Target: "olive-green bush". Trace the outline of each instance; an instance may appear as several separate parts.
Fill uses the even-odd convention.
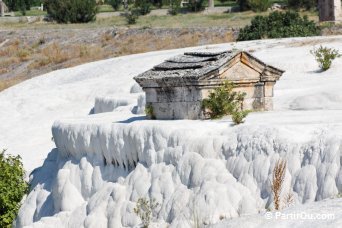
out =
[[[256,12],[260,12],[267,11],[271,4],[270,0],[237,0],[238,3],[241,11],[252,10]]]
[[[287,13],[279,12],[274,12],[266,16],[257,16],[253,18],[250,25],[248,25],[241,29],[238,37],[238,41],[251,40],[263,39],[272,38],[295,37],[303,37],[319,35],[320,30],[313,21],[308,20],[307,16],[302,17],[296,12],[285,12]]]
[[[266,10],[270,7],[271,3],[270,0],[248,0],[249,5],[250,9],[256,12],[261,12],[268,11]]]
[[[134,6],[137,11],[138,11],[140,15],[145,15],[149,13],[150,13],[152,4],[151,3],[149,0],[135,0],[134,2]]]
[[[45,2],[48,14],[51,18],[59,23],[86,23],[95,20],[97,9],[96,0],[46,0]]]
[[[297,9],[301,8],[310,9],[316,8],[318,3],[317,4],[317,0],[287,0],[288,5],[289,7]]]
[[[136,24],[137,20],[138,19],[140,14],[138,9],[134,8],[130,8],[125,12],[124,16],[128,25]]]
[[[16,216],[20,206],[20,202],[25,194],[28,192],[28,185],[25,180],[25,173],[22,162],[20,156],[14,156],[5,154],[5,149],[0,154],[0,228],[8,228],[12,227],[12,223]]]
[[[171,15],[175,15],[179,13],[181,4],[181,0],[170,0],[170,4],[168,12]]]
[[[107,3],[111,5],[114,10],[117,11],[122,3],[122,1],[120,0],[107,0]]]
[[[338,50],[326,47],[323,47],[322,45],[317,49],[314,48],[314,49],[309,52],[313,55],[314,55],[315,59],[319,65],[320,68],[324,71],[328,70],[331,66],[332,62],[335,58],[341,57],[341,55]]]
[[[188,7],[189,10],[193,12],[195,12],[202,11],[204,8],[204,0],[189,0]]]
[[[245,117],[248,115],[249,111],[242,109],[244,98],[247,95],[244,93],[233,91],[234,85],[229,81],[225,81],[223,85],[213,90],[206,99],[203,99],[202,104],[202,108],[204,111],[205,116],[209,116],[211,119],[215,119],[220,118],[226,115],[231,115],[234,123],[237,124],[243,123]]]

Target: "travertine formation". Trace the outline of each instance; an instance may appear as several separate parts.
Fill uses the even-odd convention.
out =
[[[342,21],[341,2],[341,0],[319,0],[318,3],[319,15],[319,19],[321,22],[326,21],[334,22],[341,21]]]
[[[224,81],[228,80],[233,82],[236,86],[236,90],[247,93],[243,106],[244,109],[263,110],[271,110],[273,107],[272,99],[273,95],[273,87],[284,71],[268,65],[246,52],[236,51],[228,51],[226,52],[213,53],[205,52],[193,52],[174,57],[141,74],[134,78],[146,93],[146,105],[152,107],[153,113],[156,119],[200,119],[204,118],[202,107],[202,100],[207,97],[212,89],[222,85]]]

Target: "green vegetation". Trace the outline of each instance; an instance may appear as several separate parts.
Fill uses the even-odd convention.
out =
[[[159,205],[159,203],[157,203],[155,199],[149,199],[151,200],[144,198],[139,198],[135,208],[134,209],[135,214],[137,214],[140,218],[142,222],[143,228],[148,228],[152,220],[154,213],[156,209]]]
[[[43,16],[47,15],[47,12],[46,11],[36,10],[31,9],[31,10],[26,11],[25,14],[26,15],[23,15],[23,12],[19,11],[17,11],[15,12],[15,16],[39,16]]]
[[[314,49],[309,52],[313,55],[314,55],[315,59],[319,65],[320,68],[324,71],[328,70],[331,66],[332,62],[335,58],[341,57],[341,55],[338,50],[326,47],[323,47],[322,45],[317,49],[314,48]]]
[[[251,0],[247,1],[249,2],[250,9],[256,12],[262,12],[267,11],[267,10],[270,6],[271,4],[269,0]]]
[[[262,12],[267,11],[267,10],[270,6],[271,5],[271,1],[269,0],[238,0],[238,3],[240,7],[241,11],[250,10],[252,10],[256,12]]]
[[[98,12],[110,12],[117,11],[120,7],[122,3],[122,1],[118,0],[107,0],[106,2],[110,5],[102,5],[98,6]]]
[[[154,112],[153,107],[151,104],[147,104],[149,105],[146,105],[145,110],[145,114],[151,119],[156,119]]]
[[[236,0],[235,1],[227,0],[215,0],[214,3],[215,3],[215,7],[225,6],[228,7],[237,7],[239,6]]]
[[[312,9],[317,7],[317,0],[287,0],[287,2],[289,6],[289,7],[297,9],[302,8],[308,9],[306,10]]]
[[[152,5],[150,1],[148,0],[135,0],[134,3],[134,8],[138,10],[137,11],[141,14],[139,15],[145,15],[149,13],[150,13],[151,9],[151,5]]]
[[[135,9],[130,8],[127,12],[126,11],[124,15],[126,20],[126,21],[128,25],[136,24],[137,20],[139,16],[139,12]]]
[[[201,27],[199,28],[208,27],[230,27],[234,28],[246,26],[251,22],[252,18],[258,15],[265,16],[269,14],[268,12],[257,13],[250,11],[243,12],[231,13],[203,14],[195,13],[179,14],[174,16],[166,15],[160,16],[152,15],[140,16],[135,25],[129,27],[140,28],[188,28]],[[86,28],[94,28],[115,26],[118,27],[127,27],[127,22],[125,18],[120,16],[113,16],[111,17],[98,17],[96,20],[86,24],[84,23],[63,24],[49,23],[32,23],[30,24],[22,22],[20,23],[0,22],[0,27],[13,30],[22,28],[29,29],[71,29],[75,28],[79,29]],[[310,12],[299,12],[302,16],[306,15],[311,19],[318,21],[317,12],[308,11]]]
[[[178,14],[180,10],[180,6],[181,0],[170,0],[170,6],[168,11],[170,15],[174,15]]]
[[[30,0],[4,0],[5,4],[6,4],[10,11],[19,11],[24,15],[25,15],[27,10],[30,10],[30,8],[32,1]]]
[[[207,98],[202,101],[202,106],[205,115],[210,117],[211,119],[215,119],[220,118],[226,115],[231,115],[233,120],[235,124],[243,123],[244,118],[248,115],[249,111],[243,109],[243,103],[245,95],[247,94],[233,91],[234,87],[234,84],[226,80],[223,85],[215,89],[211,92]]]
[[[302,17],[296,12],[288,12],[284,13],[280,12],[274,12],[267,16],[257,16],[251,20],[251,24],[240,30],[238,41],[251,40],[263,39],[272,38],[295,37],[299,37],[314,36],[319,34],[319,28],[315,25],[314,21],[310,21],[307,16]]]
[[[49,15],[55,20],[59,23],[86,23],[95,20],[97,9],[96,0],[72,0],[68,1],[64,0],[46,0],[46,7]]]
[[[25,194],[28,192],[28,185],[25,181],[25,172],[21,160],[21,156],[16,156],[6,155],[4,149],[0,154],[0,217],[0,227],[4,228],[8,228],[12,227],[12,223],[16,216],[20,206],[20,202]]]
[[[205,6],[204,3],[206,1],[202,0],[189,0],[188,7],[189,10],[193,12],[198,12],[203,10]]]
[[[244,123],[244,120],[251,111],[249,110],[240,110],[242,111],[237,111],[233,112],[231,116],[233,121],[236,125],[243,123]]]

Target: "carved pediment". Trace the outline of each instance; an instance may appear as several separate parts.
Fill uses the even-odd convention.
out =
[[[229,81],[248,82],[255,82],[260,81],[260,73],[254,69],[241,62],[237,62],[237,63],[232,66],[233,67],[228,68],[225,72],[220,75],[219,76],[220,79],[231,80]]]
[[[213,53],[207,52],[197,52],[185,53],[167,60],[151,69],[139,75],[134,78],[143,88],[186,86],[213,86],[221,84],[222,80],[226,79],[238,83],[247,83],[277,81],[283,73],[283,71],[268,65],[246,52],[242,51],[228,51],[224,52]]]

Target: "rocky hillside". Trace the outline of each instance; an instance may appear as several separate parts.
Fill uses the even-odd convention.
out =
[[[186,47],[229,42],[235,39],[236,33],[234,30],[226,28],[195,28],[191,29],[187,28],[130,28],[100,28],[86,29],[35,29],[0,30],[0,91],[14,84],[32,77],[55,70],[78,65],[84,63],[107,58],[151,51]]]

